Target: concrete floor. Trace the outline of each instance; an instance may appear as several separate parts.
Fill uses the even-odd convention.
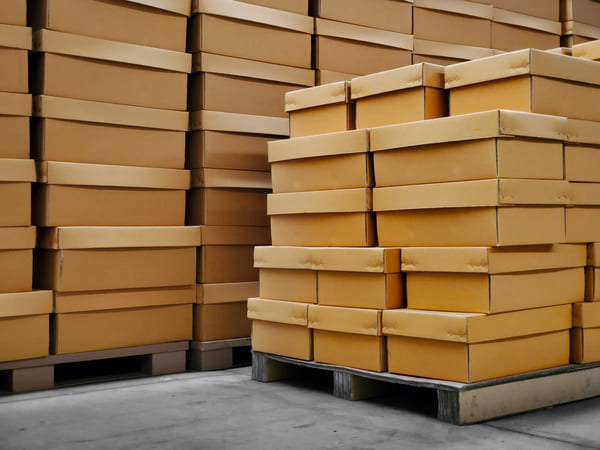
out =
[[[476,425],[458,427],[442,423],[423,413],[427,405],[414,402],[408,407],[400,405],[398,399],[384,399],[376,401],[347,402],[333,397],[325,388],[311,388],[300,381],[260,383],[250,380],[250,367],[219,372],[182,374],[65,388],[48,391],[0,397],[0,449],[261,449],[410,449],[414,448],[477,449],[543,449],[600,448],[600,398],[570,404]],[[423,399],[418,393],[414,399]]]

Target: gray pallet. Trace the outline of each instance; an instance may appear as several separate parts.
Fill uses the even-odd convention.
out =
[[[295,359],[254,351],[253,355],[252,380],[268,382],[291,378],[298,366],[333,372],[333,394],[337,397],[348,400],[359,400],[374,397],[381,394],[391,384],[433,389],[437,392],[437,416],[440,421],[459,425],[468,424],[565,403],[600,396],[600,363],[582,364],[572,364],[555,368],[467,384],[441,380],[374,372]]]
[[[190,345],[190,349],[188,353],[188,361],[187,366],[189,370],[203,371],[222,370],[242,366],[247,366],[251,364],[251,357],[244,359],[236,360],[234,353],[235,349],[246,348],[250,356],[251,338],[246,338],[241,338],[225,340],[199,342],[201,341],[192,341]]]

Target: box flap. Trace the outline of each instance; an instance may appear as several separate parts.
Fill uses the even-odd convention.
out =
[[[592,60],[600,60],[600,40],[596,40],[594,41],[588,42],[575,45],[572,48],[572,56]]]
[[[308,326],[308,304],[296,302],[289,302],[274,300],[268,300],[257,298],[250,298],[248,301],[248,313],[247,317],[252,320],[258,320],[281,323],[293,325],[304,326]]]
[[[568,119],[567,128],[568,126],[567,139],[570,142],[584,144],[600,145],[600,124],[597,122],[578,120],[572,119]]]
[[[276,9],[259,6],[232,0],[193,0],[192,12],[222,16],[240,20],[253,22],[280,28],[292,30],[308,34],[312,34],[314,27],[314,19],[307,16]]]
[[[315,82],[315,75],[313,70],[309,69],[305,69],[245,59],[201,52],[193,54],[192,71],[196,72],[213,73],[258,79],[298,85],[310,86],[314,86]]]
[[[600,302],[586,302],[582,303],[573,303],[573,327],[586,328],[595,328],[600,327]]]
[[[32,226],[30,227],[0,227],[0,250],[10,250],[33,249],[36,245],[36,227]]]
[[[285,94],[285,111],[288,112],[315,107],[339,103],[345,103],[350,101],[350,82],[344,81],[314,87],[291,91]]]
[[[437,65],[426,63],[412,65],[360,77],[353,78],[351,82],[351,97],[353,100],[379,94],[417,87],[427,87],[444,88],[444,67]]]
[[[307,158],[337,155],[342,155],[368,152],[369,148],[369,141],[368,132],[366,129],[339,132],[274,141],[268,142],[268,158],[270,163]]]
[[[587,265],[596,267],[600,267],[600,243],[591,243],[589,244],[588,245],[588,252]]]
[[[560,140],[566,140],[568,126],[566,118],[522,112],[501,110],[481,112],[409,123],[375,128],[370,130],[370,147],[371,151],[385,150],[432,144],[453,142],[507,136],[512,136]]]
[[[323,191],[300,192],[275,194],[268,194],[267,201],[267,215],[293,214],[324,213],[353,212],[363,212],[371,210],[372,198],[372,189],[366,188],[358,188],[356,189],[346,189]]]
[[[10,93],[0,92],[0,115],[7,115],[28,117],[32,115],[32,96],[29,94]]]
[[[29,27],[18,26],[12,25],[0,24],[0,47],[13,48],[27,50],[32,50],[32,29]]]
[[[187,112],[106,103],[71,99],[43,95],[34,97],[34,116],[48,118],[85,122],[103,123],[135,127],[184,131],[188,131],[189,116]]]
[[[473,207],[489,207],[507,205],[564,205],[569,191],[568,182],[556,180],[492,179],[494,180],[483,180],[415,185],[375,188],[373,192],[373,211],[417,210],[422,209]]]
[[[573,183],[569,183],[569,196],[565,203],[567,205],[577,205],[600,206],[600,183],[583,183],[575,182]]]
[[[413,6],[416,7],[448,12],[491,20],[493,15],[493,6],[471,1],[459,0],[413,0]]]
[[[502,9],[494,8],[493,13],[493,22],[502,23],[531,29],[545,32],[556,35],[561,35],[562,28],[560,22],[532,16]]]
[[[219,245],[266,245],[270,244],[270,227],[244,226],[212,226],[202,225],[202,246]]]
[[[324,271],[362,272],[369,273],[400,273],[400,248],[385,248],[381,247],[371,248],[311,247],[281,247],[270,246],[268,247],[256,247],[254,254],[254,268],[286,269],[306,269]]]
[[[56,185],[71,185],[144,188],[153,189],[163,189],[186,190],[190,188],[190,170],[138,167],[109,165],[41,161],[37,164],[38,172],[38,182]]]
[[[237,188],[258,189],[271,190],[271,176],[269,172],[242,170],[216,169],[202,168],[204,169],[193,169],[191,172],[191,186],[194,188],[200,187],[217,188]]]
[[[418,39],[414,39],[414,47],[413,54],[433,56],[465,60],[470,60],[477,59],[494,55],[494,50],[486,48],[439,42]]]
[[[402,271],[411,272],[445,272],[468,273],[485,273],[492,274],[580,267],[585,266],[586,258],[586,245],[570,244],[554,244],[556,245],[511,247],[500,248],[492,247],[415,247],[402,249]]]
[[[246,301],[250,298],[259,296],[259,281],[255,282],[218,283],[214,284],[198,284],[196,302],[200,304],[211,304],[230,303]]]
[[[36,169],[34,160],[30,159],[0,159],[0,183],[5,182],[36,182]]]
[[[600,39],[600,27],[594,26],[579,22],[573,21],[567,21],[562,23],[562,36],[570,36],[574,35],[591,39]]]
[[[413,37],[412,35],[362,26],[324,19],[315,18],[315,35],[320,36],[326,36],[369,43],[377,45],[391,47],[411,51],[413,48]]]
[[[186,16],[190,16],[191,12],[191,0],[125,0],[131,3],[134,3],[148,6]]]
[[[544,333],[569,329],[572,322],[572,311],[571,304],[489,315],[483,314],[412,310],[388,310],[383,312],[383,334],[405,336],[454,342],[469,343],[483,342]]]
[[[201,130],[220,131],[229,132],[246,133],[277,136],[289,136],[289,119],[272,117],[202,110],[191,112],[190,117],[190,130]]]
[[[322,330],[363,335],[377,336],[381,336],[381,310],[335,307],[316,305],[310,305],[308,311],[308,327]]]
[[[53,300],[52,291],[46,290],[36,290],[36,291],[17,293],[0,293],[0,318],[34,315],[48,314],[52,312],[53,308]]]

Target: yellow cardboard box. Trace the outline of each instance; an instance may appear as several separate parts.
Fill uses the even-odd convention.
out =
[[[600,303],[587,303],[577,303],[573,305],[573,327],[571,330],[571,362],[578,363],[587,363],[600,361]]]

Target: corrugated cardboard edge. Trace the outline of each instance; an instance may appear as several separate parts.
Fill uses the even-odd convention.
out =
[[[495,51],[487,48],[431,41],[418,39],[414,39],[414,45],[413,54],[425,55],[450,58],[464,60],[473,60],[493,56]]]
[[[38,30],[33,34],[34,51],[60,54],[142,66],[184,73],[191,73],[192,67],[192,58],[190,54],[145,46],[108,40],[49,30]]]
[[[596,145],[600,145],[600,124],[597,122],[578,120],[572,119],[568,119],[568,133],[567,141],[571,143],[585,144]]]
[[[192,72],[198,72],[222,74],[292,84],[303,86],[314,86],[315,82],[315,75],[314,70],[298,68],[288,66],[225,56],[201,52],[193,54]]]
[[[290,91],[285,94],[285,111],[288,112],[320,106],[329,105],[340,103],[346,103],[350,101],[350,82],[344,81],[309,88]]]
[[[131,3],[139,4],[174,13],[181,15],[190,16],[191,14],[191,0],[125,0]]]
[[[494,8],[493,11],[493,21],[496,22],[545,32],[550,34],[561,35],[562,27],[560,22],[532,16],[511,11]]]
[[[306,214],[333,213],[360,212],[366,212],[371,211],[372,199],[372,189],[368,188],[358,188],[356,189],[345,189],[322,191],[314,191],[272,194],[268,194],[267,199],[267,215]]]
[[[32,50],[32,28],[12,25],[0,24],[0,47],[28,50]]]
[[[295,138],[283,140],[272,141],[268,143],[268,155],[269,163],[325,156],[344,155],[369,152],[369,143],[368,130],[362,129],[360,130],[355,130]]]
[[[48,314],[53,311],[53,291],[49,290],[32,290],[34,291],[15,293],[0,293],[0,318],[36,315]]]
[[[202,246],[223,245],[266,245],[270,244],[270,227],[242,226],[214,226],[202,225]]]
[[[411,35],[384,30],[380,30],[372,28],[340,22],[317,18],[315,24],[315,34],[318,35],[357,41],[406,50],[413,50],[413,36]]]
[[[594,39],[600,39],[600,28],[590,25],[578,22],[571,21],[567,21],[562,23],[562,36],[570,36],[574,35]]]
[[[355,334],[371,336],[380,336],[382,333],[382,310],[336,307],[317,305],[309,305],[308,312],[308,327],[320,330]]]
[[[191,186],[194,188],[206,187],[207,188],[229,188],[252,189],[271,190],[272,188],[270,172],[253,171],[245,170],[219,169],[203,168],[201,169],[193,169],[191,172]]]
[[[0,159],[0,182],[21,182],[30,183],[36,181],[36,169],[34,160],[30,159]]]
[[[421,8],[447,12],[491,20],[493,16],[493,6],[474,2],[461,0],[413,0],[413,6]]]
[[[0,115],[4,115],[28,117],[32,115],[32,94],[23,94],[0,92]]]
[[[31,249],[35,248],[36,240],[36,226],[31,226],[29,227],[0,227],[0,250],[10,250]]]
[[[572,56],[592,60],[600,60],[600,40],[589,42],[580,44],[574,45],[572,49]]]
[[[427,63],[418,64],[390,70],[370,75],[354,78],[351,80],[351,98],[354,100],[374,95],[417,87],[425,87],[444,88],[444,67]]]
[[[231,0],[193,0],[192,9],[193,14],[201,13],[222,16],[240,20],[247,21],[300,32],[307,34],[312,34],[314,29],[314,18],[290,12]]]
[[[199,111],[194,111],[190,113],[190,128],[192,131],[203,130],[245,133],[276,136],[289,136],[289,119],[272,117],[212,111],[204,110]]]
[[[129,226],[127,227],[72,227],[38,228],[38,248],[55,249],[83,249],[106,248],[143,248],[166,247],[194,247],[201,244],[201,228],[197,226],[173,226],[147,227]]]

